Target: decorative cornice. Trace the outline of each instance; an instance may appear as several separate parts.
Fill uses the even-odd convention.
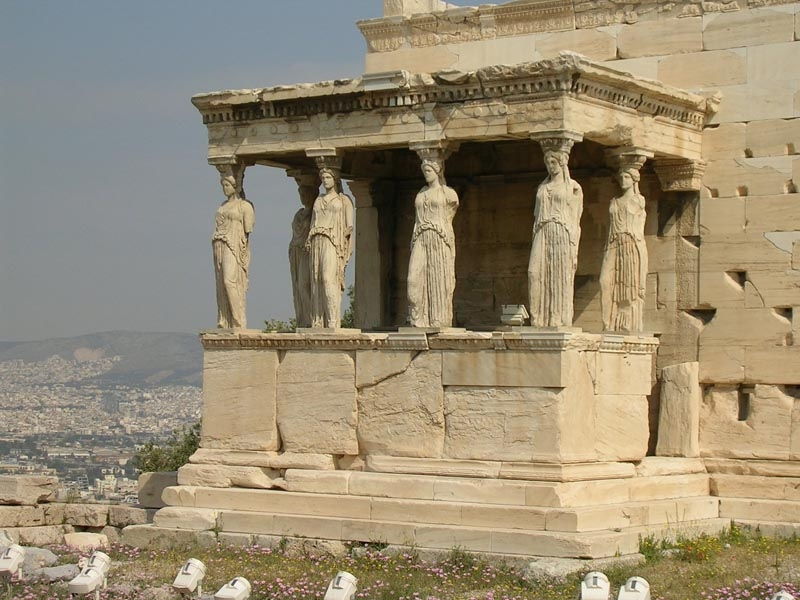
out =
[[[201,113],[205,124],[229,127],[273,119],[285,122],[321,114],[340,114],[377,110],[429,110],[432,104],[453,105],[486,101],[499,103],[498,110],[515,103],[566,96],[593,101],[658,117],[700,130],[717,104],[713,100],[653,81],[646,81],[598,64],[578,54],[565,52],[555,58],[509,66],[497,65],[466,73],[447,71],[430,74],[409,74],[402,71],[392,73],[392,86],[380,86],[368,92],[361,79],[333,81],[250,90],[212,92],[194,96],[191,100]]]
[[[345,333],[341,334],[279,333],[264,333],[256,330],[236,331],[209,331],[201,333],[200,337],[204,350],[232,350],[255,349],[290,350],[340,350],[344,351],[367,350],[460,350],[464,351],[495,350],[563,351],[568,350],[652,354],[657,350],[658,342],[657,338],[603,334],[590,334],[577,331],[551,331],[530,329],[530,331],[510,331],[447,333]]]
[[[575,29],[574,10],[572,0],[534,0],[522,3],[517,2],[500,6],[488,5],[477,7],[460,7],[429,14],[417,14],[407,17],[392,17],[359,21],[358,26],[365,38],[369,52],[384,52],[396,50],[403,47],[425,47],[444,44],[458,43],[541,32]]]
[[[359,21],[357,24],[365,39],[369,53],[391,52],[403,48],[415,48],[498,38],[544,32],[553,32],[597,27],[614,24],[629,24],[644,20],[693,17],[711,13],[727,12],[770,5],[789,4],[797,0],[721,0],[717,2],[698,0],[639,0],[635,2],[621,3],[614,0],[519,0],[505,4],[474,7],[460,7],[428,14],[417,14],[406,17],[395,16]]]

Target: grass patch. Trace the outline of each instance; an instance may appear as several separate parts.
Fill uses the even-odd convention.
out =
[[[414,549],[399,553],[390,553],[370,543],[345,556],[335,557],[310,550],[300,556],[284,554],[286,545],[274,547],[218,547],[144,551],[117,545],[110,551],[113,561],[109,590],[102,595],[105,600],[133,600],[141,597],[145,589],[169,585],[181,564],[190,556],[201,560],[208,566],[204,589],[211,594],[234,576],[245,576],[253,585],[252,600],[321,600],[330,579],[340,570],[350,571],[359,579],[357,598],[373,600],[570,600],[577,595],[581,574],[562,579],[525,580],[517,570],[505,565],[488,562],[457,547],[437,562],[422,562]],[[800,541],[768,539],[734,530],[718,537],[702,536],[693,540],[662,541],[648,538],[642,541],[642,550],[648,561],[638,566],[620,566],[604,569],[613,585],[613,595],[629,576],[637,575],[649,580],[654,600],[768,600],[774,592],[783,589],[800,598]],[[67,598],[66,584],[45,584],[27,582],[12,587],[9,595],[0,594],[0,598],[34,600],[63,600]],[[54,548],[63,563],[74,562],[79,557],[63,548]]]

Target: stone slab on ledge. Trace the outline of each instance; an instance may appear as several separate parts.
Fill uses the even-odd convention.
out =
[[[59,478],[50,476],[34,476],[0,475],[0,505],[35,505],[42,502],[49,502],[56,500],[56,490]]]

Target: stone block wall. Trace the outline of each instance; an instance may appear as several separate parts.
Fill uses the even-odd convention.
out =
[[[800,195],[800,3],[752,0],[733,3],[698,3],[685,0],[677,3],[651,2],[617,11],[598,5],[576,5],[545,21],[534,2],[480,7],[442,13],[424,29],[420,15],[391,24],[363,21],[360,26],[368,42],[366,72],[400,69],[429,72],[440,69],[471,70],[491,64],[511,64],[552,57],[564,50],[579,52],[610,67],[693,91],[721,95],[719,110],[704,132],[702,155],[707,164],[701,193],[664,194],[647,210],[659,214],[647,222],[650,265],[646,327],[660,335],[658,367],[698,360],[700,382],[704,385],[701,447],[702,453],[798,459],[791,449],[799,403],[800,361]],[[582,257],[576,288],[576,321],[588,331],[596,330],[596,292],[587,259]],[[576,176],[588,191],[586,209],[600,225],[605,217],[601,203],[592,204],[591,182]],[[598,254],[585,213],[581,254]]]
[[[565,463],[607,461],[636,461],[645,456],[648,440],[647,396],[651,390],[652,356],[656,343],[654,339],[551,332],[539,340],[526,341],[514,333],[452,333],[444,337],[421,334],[338,334],[330,339],[323,334],[266,334],[248,332],[240,334],[205,334],[204,410],[201,446],[204,450],[264,452],[264,463],[233,463],[242,469],[225,471],[231,485],[269,488],[279,466],[277,450],[306,464],[309,460],[352,461],[354,457],[383,456],[435,459]],[[219,477],[204,467],[192,470],[193,485]],[[253,434],[245,439],[238,433],[247,423],[259,423]],[[235,426],[229,426],[226,416],[235,402]],[[188,485],[186,466],[178,474],[178,484]],[[238,382],[228,390],[226,382]]]
[[[14,542],[27,546],[38,546],[64,544],[64,535],[76,532],[103,533],[111,543],[119,541],[121,529],[127,526],[152,522],[154,510],[126,505],[67,503],[55,502],[58,481],[56,477],[33,476],[0,476],[0,530],[5,531]]]

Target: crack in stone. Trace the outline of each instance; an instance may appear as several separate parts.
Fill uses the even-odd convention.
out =
[[[407,366],[403,369],[399,371],[391,373],[383,377],[378,379],[374,382],[357,386],[357,390],[361,391],[373,388],[390,379],[406,373],[412,365],[415,360],[422,354],[422,351],[417,351],[411,358]]]

